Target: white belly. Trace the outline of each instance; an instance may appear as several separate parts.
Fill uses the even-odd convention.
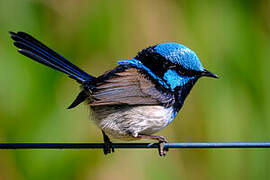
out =
[[[159,131],[165,127],[174,119],[175,115],[172,108],[167,108],[160,106],[154,105],[156,106],[100,106],[92,107],[92,113],[97,126],[101,128],[106,134],[110,135],[115,138],[128,140],[129,139],[134,139],[133,137],[139,134],[150,135]]]

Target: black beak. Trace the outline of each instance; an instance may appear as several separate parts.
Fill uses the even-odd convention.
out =
[[[205,69],[201,74],[201,76],[205,76],[215,78],[219,78],[217,75]]]

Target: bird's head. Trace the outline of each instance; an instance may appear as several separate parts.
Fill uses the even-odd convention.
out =
[[[128,60],[131,63],[142,63],[146,67],[156,76],[164,81],[169,87],[173,91],[178,87],[190,83],[199,78],[205,76],[214,78],[218,78],[218,76],[205,69],[202,65],[198,57],[195,52],[183,45],[176,43],[164,43],[152,46],[142,50],[138,54],[134,59]]]
[[[204,68],[195,52],[183,45],[178,43],[168,42],[170,43],[163,43],[153,46],[147,48],[140,51],[136,57],[132,59],[123,61],[119,61],[118,63],[124,65],[130,65],[146,71],[164,87],[175,93],[179,99],[179,107],[181,107],[186,97],[190,91],[196,81],[201,77],[207,77],[218,78],[218,76],[212,73]]]

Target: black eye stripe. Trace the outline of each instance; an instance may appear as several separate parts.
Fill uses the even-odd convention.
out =
[[[186,69],[182,66],[178,64],[175,64],[170,61],[169,61],[162,56],[154,50],[155,46],[151,46],[151,47],[144,49],[138,53],[138,55],[134,58],[138,60],[139,60],[147,67],[151,69],[151,71],[161,78],[162,78],[169,68],[170,69],[174,70],[177,72],[181,75],[186,76],[200,76],[201,72],[193,70]]]
[[[167,60],[163,57],[162,56],[160,57],[164,63],[164,67],[166,70],[170,69],[174,70],[180,74],[180,75],[189,76],[198,76],[202,73],[199,71],[198,71],[186,69],[182,66],[178,64],[175,64]]]
[[[177,71],[180,75],[189,76],[198,76],[202,73],[200,71],[190,70],[184,68],[180,65],[175,65],[173,66],[169,66],[169,70],[170,69]]]

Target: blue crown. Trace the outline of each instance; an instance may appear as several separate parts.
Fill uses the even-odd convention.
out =
[[[204,68],[201,63],[195,52],[185,46],[181,44],[170,42],[169,43],[165,43],[159,44],[154,48],[157,53],[158,53],[166,59],[172,62],[173,63],[179,64],[186,69],[191,70],[199,71],[203,71],[205,69]]]

